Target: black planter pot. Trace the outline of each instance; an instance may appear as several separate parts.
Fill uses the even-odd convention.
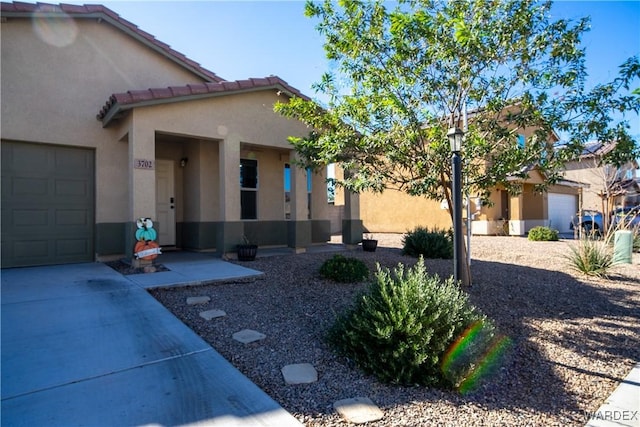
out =
[[[258,245],[244,244],[242,245],[237,245],[237,256],[239,261],[251,261],[255,260],[257,253]]]
[[[366,239],[362,240],[362,245],[363,251],[371,252],[375,252],[376,248],[377,248],[378,240],[369,239]]]

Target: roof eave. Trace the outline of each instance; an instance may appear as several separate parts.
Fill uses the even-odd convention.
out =
[[[289,97],[299,96],[278,83],[274,85],[248,88],[243,88],[231,91],[210,92],[199,94],[193,94],[177,97],[159,98],[129,103],[124,103],[114,102],[102,117],[98,116],[98,119],[102,121],[103,128],[107,127],[113,122],[125,116],[131,110],[136,108],[199,100],[213,98],[263,91],[275,91],[279,93],[283,93]]]

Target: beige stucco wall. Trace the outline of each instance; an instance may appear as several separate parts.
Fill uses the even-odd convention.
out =
[[[598,166],[596,160],[591,158],[575,162],[571,162],[566,165],[564,176],[570,180],[587,184],[583,191],[582,204],[583,209],[603,211],[603,201],[599,194],[604,191],[607,182],[611,182],[617,171],[613,166]],[[635,175],[635,164],[631,163],[627,163],[620,168],[620,175],[625,176],[627,171],[632,171],[632,175]]]
[[[153,187],[154,171],[134,170],[130,162],[132,158],[167,159],[176,161],[176,221],[212,221],[239,218],[238,158],[241,144],[277,148],[258,152],[260,182],[259,219],[283,219],[284,196],[282,178],[285,160],[282,154],[292,149],[286,138],[291,135],[307,135],[308,129],[298,121],[286,119],[273,112],[273,102],[287,100],[274,91],[258,92],[136,109],[105,129],[95,116],[111,94],[124,91],[203,82],[199,78],[105,22],[94,20],[76,20],[77,34],[66,46],[58,47],[37,35],[30,19],[9,19],[2,23],[1,104],[3,138],[42,143],[83,146],[94,148],[96,157],[96,223],[131,221],[131,216],[146,215],[155,208],[155,196],[148,189]],[[186,144],[154,141],[157,133],[178,135],[189,139]],[[226,160],[232,173],[221,182],[220,167]],[[183,169],[177,165],[182,156],[190,158],[188,167]],[[133,192],[129,194],[127,189],[137,182]],[[220,206],[223,198],[229,205]]]
[[[122,169],[128,162],[128,143],[118,141],[124,134],[120,125],[105,130],[95,116],[111,94],[136,89],[202,82],[202,80],[103,21],[91,20],[76,20],[76,36],[62,46],[56,46],[56,41],[38,36],[30,19],[8,18],[1,26],[2,47],[1,52],[1,129],[3,138],[22,141],[90,147],[95,149],[96,163],[96,222],[121,222],[129,219],[127,193],[129,177]]]
[[[440,208],[440,202],[429,200],[423,197],[411,196],[396,190],[385,190],[381,195],[370,192],[364,192],[360,194],[360,211],[365,231],[374,233],[383,232],[404,233],[418,226],[447,229],[453,226],[448,210]]]
[[[258,219],[263,220],[283,220],[285,199],[284,194],[284,167],[287,160],[288,156],[277,151],[264,148],[258,149],[254,148],[241,150],[241,158],[257,160],[258,168],[257,211]]]
[[[523,208],[522,211],[523,219],[533,219],[542,220],[547,219],[547,194],[536,192],[533,185],[529,184],[523,185],[523,191],[521,195]]]

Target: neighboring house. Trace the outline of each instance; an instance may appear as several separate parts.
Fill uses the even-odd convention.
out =
[[[222,253],[233,251],[244,235],[261,246],[289,246],[300,250],[331,238],[325,174],[308,174],[293,163],[294,150],[287,140],[290,135],[305,136],[309,131],[303,123],[280,116],[273,111],[274,102],[304,95],[277,77],[228,81],[204,68],[101,5],[51,5],[2,2],[1,100],[2,162],[2,267],[91,261],[123,256],[132,257],[136,218],[147,217],[154,219],[161,246]]]
[[[616,142],[605,143],[599,142],[593,142],[586,145],[581,156],[577,160],[567,163],[565,177],[571,180],[587,183],[589,187],[584,189],[582,196],[582,209],[604,212],[609,212],[614,209],[640,205],[640,184],[637,177],[639,167],[637,161],[628,162],[618,167],[603,162],[603,158],[616,147]]]
[[[535,192],[535,186],[544,182],[544,178],[537,169],[533,168],[528,173],[528,178],[520,183],[523,189],[519,195],[512,195],[502,187],[498,186],[491,192],[491,205],[481,205],[479,199],[471,195],[470,200],[471,204],[470,209],[472,220],[471,234],[480,235],[511,235],[522,236],[535,226],[550,226],[564,233],[570,232],[571,218],[578,208],[578,196],[581,184],[567,180],[552,186],[544,193]],[[382,194],[364,193],[360,194],[360,207],[364,230],[370,232],[390,232],[403,233],[418,226],[447,229],[453,225],[447,208],[446,201],[442,202],[430,200],[425,197],[412,196],[395,190],[386,190]],[[522,132],[517,138],[516,144],[525,144],[531,132]],[[466,219],[466,208],[463,215]],[[557,139],[553,134],[552,139]]]

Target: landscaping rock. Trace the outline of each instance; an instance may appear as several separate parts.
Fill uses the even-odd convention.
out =
[[[367,397],[356,397],[337,401],[333,405],[335,410],[347,421],[352,423],[359,424],[380,420],[384,417],[384,413]]]
[[[232,337],[233,339],[242,343],[247,344],[264,339],[266,335],[254,330],[245,329],[240,331],[233,334]]]
[[[311,364],[307,363],[302,363],[300,364],[292,364],[284,366],[281,370],[285,381],[288,385],[311,383],[318,381],[318,375],[316,370]]]
[[[192,305],[205,304],[209,302],[210,302],[211,298],[207,296],[200,296],[196,297],[187,297],[186,301],[187,305]]]
[[[222,310],[214,309],[210,310],[199,313],[200,317],[204,318],[206,320],[211,320],[215,318],[222,317],[226,316],[226,312]]]

